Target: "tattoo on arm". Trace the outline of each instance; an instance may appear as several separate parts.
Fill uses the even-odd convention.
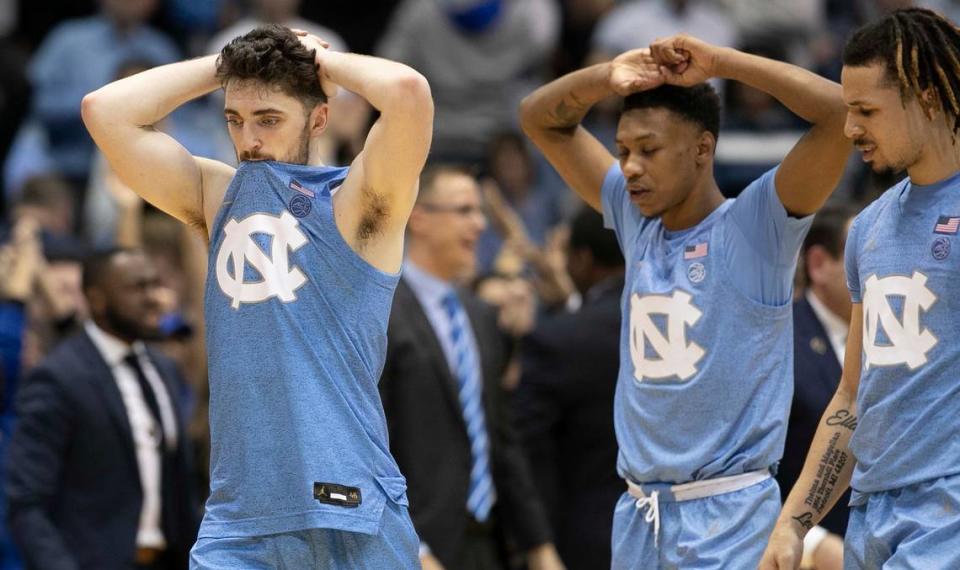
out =
[[[858,418],[845,409],[841,409],[831,416],[826,419],[826,425],[831,426],[840,426],[853,431],[857,428]]]
[[[841,432],[837,431],[832,436],[824,453],[820,459],[815,479],[809,490],[804,502],[807,506],[811,507],[818,513],[823,514],[830,499],[834,493],[842,471],[849,460],[848,453],[837,448]]]
[[[567,97],[562,98],[551,114],[551,118],[554,124],[554,128],[567,130],[571,130],[578,125],[587,110],[587,106],[583,102],[575,93],[569,93]]]
[[[813,517],[812,513],[808,511],[801,514],[801,515],[792,517],[801,527],[807,530],[812,529],[814,525],[812,521]]]

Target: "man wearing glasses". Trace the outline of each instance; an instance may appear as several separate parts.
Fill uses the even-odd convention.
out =
[[[498,330],[495,312],[458,286],[475,273],[477,240],[486,226],[478,182],[469,174],[454,167],[429,167],[421,177],[420,192],[407,227],[407,252],[388,327],[388,350],[380,388],[388,425],[391,450],[407,480],[411,515],[421,541],[421,561],[425,569],[448,568],[506,569],[502,539],[507,536],[526,551],[530,569],[561,568],[549,534],[547,521],[520,450],[505,417],[506,397],[499,384],[509,358],[507,337]]]

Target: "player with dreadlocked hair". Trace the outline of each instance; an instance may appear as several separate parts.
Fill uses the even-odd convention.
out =
[[[906,171],[908,176],[859,214],[848,232],[845,263],[853,305],[844,369],[838,390],[823,417],[801,475],[782,510],[760,567],[765,570],[798,568],[804,535],[827,513],[849,484],[853,491],[844,555],[844,568],[960,568],[960,392],[955,365],[960,362],[957,317],[960,312],[960,116],[960,29],[930,10],[913,8],[896,11],[856,32],[844,50],[841,84],[848,111],[845,131],[875,171]]]

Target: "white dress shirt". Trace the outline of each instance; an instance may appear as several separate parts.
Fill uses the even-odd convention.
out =
[[[806,298],[810,304],[816,316],[824,328],[831,346],[842,367],[844,361],[846,340],[849,332],[849,323],[828,309],[812,291],[808,289],[805,294]]]
[[[132,350],[136,355],[145,376],[155,394],[160,411],[163,432],[168,450],[175,449],[178,434],[172,404],[162,379],[147,355],[145,345],[140,340],[130,345],[100,329],[91,321],[87,321],[83,326],[111,370],[122,397],[131,430],[138,466],[143,499],[136,541],[137,548],[166,548],[166,541],[161,528],[161,478],[162,460],[157,443],[159,435],[158,427],[145,399],[133,368],[123,361]]]

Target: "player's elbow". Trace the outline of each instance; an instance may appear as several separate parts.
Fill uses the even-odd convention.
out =
[[[432,121],[434,109],[434,105],[430,86],[426,78],[418,72],[411,69],[394,80],[394,87],[395,99],[403,112]]]
[[[82,98],[81,105],[81,117],[88,130],[93,130],[99,123],[103,114],[105,105],[104,98],[99,90],[88,93]]]
[[[519,123],[522,130],[528,137],[535,140],[539,133],[544,130],[546,126],[543,121],[542,112],[542,106],[536,91],[523,98],[519,107]]]

